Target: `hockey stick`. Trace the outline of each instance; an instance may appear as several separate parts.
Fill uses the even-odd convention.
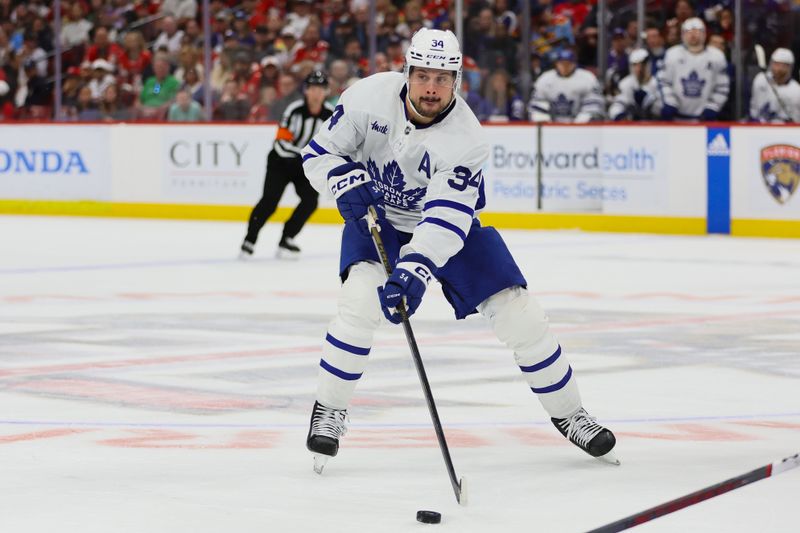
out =
[[[456,474],[431,390],[416,341],[410,323],[404,302],[400,302],[397,308],[400,314],[405,334],[425,397],[437,438],[446,466],[450,480],[457,502],[462,505],[466,505],[467,501],[465,482],[463,478],[459,479]],[[379,257],[387,276],[391,276],[392,270],[380,233],[380,228],[377,222],[377,214],[374,207],[370,206],[367,218],[368,226]]]
[[[789,113],[774,84],[774,80],[769,77],[767,70],[766,55],[763,46],[755,43],[754,48],[758,66],[761,71],[764,75],[766,80],[778,102],[781,109],[791,122],[793,118],[790,112]]]
[[[698,503],[719,495],[742,487],[759,480],[776,475],[796,467],[800,466],[800,453],[761,467],[749,472],[699,490],[692,493],[627,517],[617,521],[592,530],[586,533],[612,533],[625,530]]]

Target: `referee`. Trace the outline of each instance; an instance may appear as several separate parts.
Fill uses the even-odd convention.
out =
[[[249,218],[247,234],[241,246],[240,258],[246,259],[252,256],[259,232],[275,210],[288,184],[293,184],[300,201],[290,217],[285,223],[278,247],[278,257],[297,258],[301,249],[293,241],[318,205],[318,194],[310,184],[303,171],[301,156],[301,151],[326,120],[332,115],[333,109],[325,100],[328,94],[328,78],[323,72],[318,70],[308,75],[304,82],[303,89],[304,98],[289,104],[282,117],[273,147],[268,156],[263,195],[254,208]]]

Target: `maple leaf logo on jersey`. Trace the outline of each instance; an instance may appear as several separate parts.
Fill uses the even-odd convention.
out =
[[[692,70],[687,77],[680,80],[683,87],[683,93],[685,97],[692,98],[699,98],[701,95],[706,82],[707,81],[701,79],[696,71]]]
[[[420,187],[412,189],[405,189],[406,184],[404,175],[400,167],[397,162],[393,160],[383,166],[383,170],[381,173],[378,166],[370,157],[366,164],[369,175],[384,194],[384,201],[386,205],[409,210],[419,210],[419,203],[424,198],[426,191],[426,187]]]
[[[800,148],[790,145],[771,145],[762,149],[760,154],[762,177],[769,192],[778,203],[785,204],[791,197],[797,189],[800,182]]]
[[[551,103],[551,114],[554,116],[572,116],[572,112],[574,100],[568,99],[563,93],[559,93],[557,98]]]

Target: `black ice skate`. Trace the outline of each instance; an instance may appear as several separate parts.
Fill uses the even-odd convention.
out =
[[[577,446],[592,456],[610,464],[619,465],[620,463],[613,451],[616,441],[614,434],[608,429],[598,424],[595,418],[589,415],[585,409],[581,408],[570,417],[561,419],[551,417],[551,420],[560,433]]]
[[[242,244],[240,249],[239,258],[241,260],[246,260],[251,258],[254,252],[254,243],[245,240]]]
[[[298,259],[301,251],[299,247],[295,243],[293,238],[283,237],[279,243],[277,252],[276,256],[279,258],[292,259]]]
[[[307,447],[314,455],[314,471],[320,475],[328,459],[337,455],[339,446],[339,438],[346,433],[346,423],[347,411],[329,408],[324,406],[318,402],[315,402],[311,416],[309,432],[307,438]]]

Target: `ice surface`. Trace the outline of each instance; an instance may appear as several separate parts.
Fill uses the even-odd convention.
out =
[[[431,289],[413,323],[459,476],[468,478],[470,505],[461,509],[455,503],[402,330],[386,325],[379,331],[369,366],[350,411],[351,425],[339,454],[318,477],[303,443],[314,395],[321,341],[337,304],[338,227],[309,225],[297,239],[305,257],[296,263],[273,259],[281,226],[267,224],[250,263],[235,260],[245,224],[86,218],[0,217],[0,532],[254,532],[585,531],[800,451],[800,243],[790,240],[546,232],[502,231],[575,369],[587,409],[616,432],[621,468],[601,464],[565,442],[557,433],[514,366],[512,354],[502,347],[479,316],[457,322],[438,288]],[[796,532],[800,471],[795,469],[637,527],[639,531]],[[414,521],[418,508],[442,512],[442,525],[424,525]]]

